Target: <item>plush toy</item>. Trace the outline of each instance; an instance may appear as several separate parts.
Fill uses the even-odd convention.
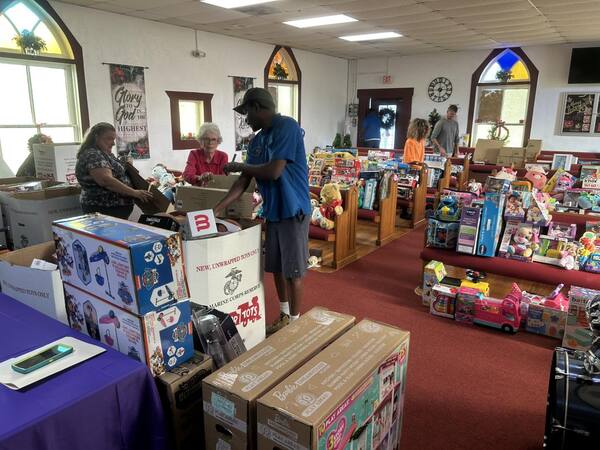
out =
[[[321,190],[321,200],[320,211],[324,219],[320,226],[325,229],[332,230],[335,225],[334,219],[343,213],[342,198],[339,185],[335,183],[327,183]]]
[[[316,195],[311,193],[311,204],[312,208],[311,219],[311,224],[320,227],[325,228],[324,219],[320,209],[319,199]]]
[[[447,221],[452,222],[460,220],[460,209],[458,205],[458,201],[456,197],[448,195],[441,197],[440,202],[437,209],[435,213],[435,218],[443,221]]]
[[[535,166],[530,167],[525,176],[525,179],[531,182],[534,188],[538,190],[542,190],[545,185],[546,185],[547,181],[546,173],[543,167],[535,165]]]
[[[511,168],[505,167],[503,167],[494,177],[496,178],[509,180],[510,182],[515,181],[517,176],[517,172]]]
[[[539,247],[538,242],[538,234],[536,229],[530,224],[521,224],[517,229],[511,238],[511,241],[508,248],[508,254],[511,256],[516,255],[527,259],[531,258],[535,250]]]
[[[151,173],[153,179],[152,183],[157,186],[160,192],[172,202],[174,201],[174,194],[173,189],[177,184],[177,180],[172,173],[169,172],[164,164],[159,163],[154,166]]]
[[[481,194],[483,188],[481,183],[476,181],[475,179],[470,179],[468,185],[468,191],[478,196],[478,198]]]

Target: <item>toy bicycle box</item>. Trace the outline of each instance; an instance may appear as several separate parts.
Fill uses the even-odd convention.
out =
[[[402,421],[410,333],[393,327],[369,320],[363,320],[349,331],[259,399],[257,417],[258,449],[276,448],[317,450],[322,449],[350,450],[355,449],[396,449],[399,443]]]
[[[65,298],[68,318],[71,327],[147,365],[155,377],[186,361],[194,355],[190,301],[185,300],[169,305],[141,316],[131,313],[64,282]]]
[[[184,268],[180,235],[176,233],[101,215],[87,215],[53,222],[53,232],[62,279],[70,284],[118,306],[141,315],[178,300],[189,297]]]

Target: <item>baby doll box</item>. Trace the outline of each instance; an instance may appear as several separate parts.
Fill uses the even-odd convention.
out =
[[[381,323],[365,319],[355,326],[259,399],[257,417],[258,449],[288,448],[312,450],[321,449],[387,449],[398,448],[402,425],[410,333]]]
[[[214,175],[212,180],[205,187],[185,186],[177,188],[175,205],[177,210],[186,212],[197,211],[212,209],[223,199],[231,187],[240,176],[234,175],[225,176],[223,175]],[[248,187],[241,197],[232,203],[228,208],[225,215],[227,217],[236,219],[241,218],[248,219],[252,219],[254,210],[253,195],[256,189],[256,181],[253,179]]]
[[[193,332],[191,317],[191,305],[189,300],[184,300],[147,313],[141,316],[120,308],[86,292],[64,283],[64,289],[67,312],[71,328],[79,331],[147,365],[155,377],[188,360],[194,355]]]
[[[88,215],[54,222],[53,231],[61,273],[63,280],[108,302],[137,314],[142,315],[178,300],[188,298],[188,289],[184,268],[181,238],[179,234],[168,231],[102,215]]]

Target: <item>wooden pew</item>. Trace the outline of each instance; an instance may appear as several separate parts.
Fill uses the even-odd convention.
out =
[[[376,245],[381,246],[390,242],[395,231],[396,223],[397,199],[397,181],[395,176],[390,176],[388,180],[387,196],[383,199],[379,199],[379,206],[378,210],[374,210],[358,209],[358,218],[362,220],[368,220],[372,221],[378,225],[377,234]]]
[[[410,228],[414,228],[424,223],[425,221],[426,200],[427,192],[427,182],[428,170],[425,165],[418,165],[419,171],[419,184],[414,189],[413,199],[409,200],[398,198],[397,201],[397,205],[403,207],[408,207],[412,208],[412,215],[409,223]]]
[[[326,230],[314,225],[310,224],[309,238],[316,239],[333,243],[333,267],[337,269],[341,268],[357,259],[356,246],[356,228],[358,205],[358,192],[356,186],[341,190],[344,212],[335,218],[335,226],[333,230]]]
[[[459,173],[456,177],[456,186],[450,186],[462,191],[466,190],[468,185],[469,180],[470,160],[468,156],[463,157],[465,158],[451,158],[452,164],[455,165],[463,165],[463,171]]]

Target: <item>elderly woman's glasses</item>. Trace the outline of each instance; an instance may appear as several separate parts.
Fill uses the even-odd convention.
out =
[[[202,141],[206,143],[218,143],[218,138],[202,138]]]

